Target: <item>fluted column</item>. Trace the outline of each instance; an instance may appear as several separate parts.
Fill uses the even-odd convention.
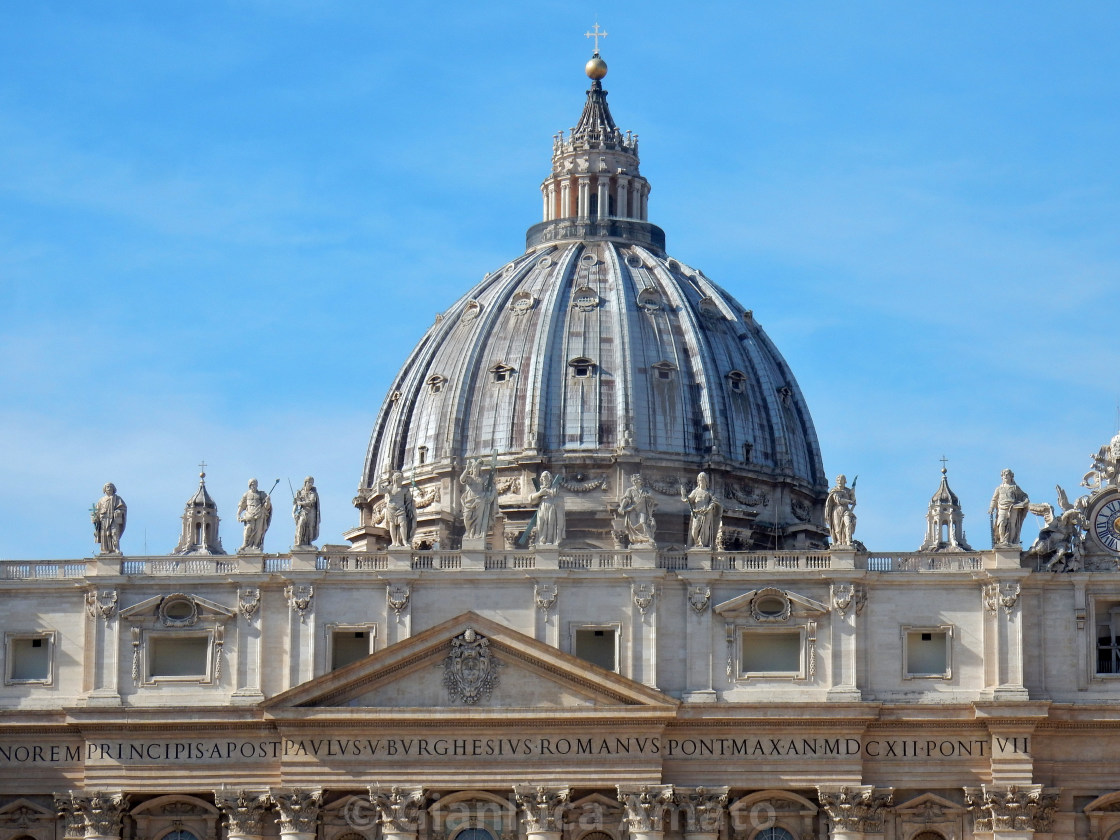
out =
[[[93,792],[72,791],[55,796],[56,812],[66,821],[64,832],[65,838],[83,838],[87,840],[118,840],[121,836],[122,820],[129,807],[129,797],[121,792]]]
[[[610,216],[609,207],[609,179],[605,174],[601,174],[598,178],[597,190],[598,218],[606,218]]]
[[[630,840],[663,840],[665,833],[665,818],[673,801],[673,793],[674,789],[672,785],[644,785],[640,786],[617,786],[618,797],[624,808],[624,818],[628,828]]]
[[[1045,788],[1041,785],[983,785],[978,788],[964,788],[965,800],[973,820],[973,836],[979,840],[1031,840],[1036,832],[1050,832],[1059,790]]]
[[[426,795],[423,787],[405,788],[395,786],[385,790],[375,787],[369,788],[370,800],[377,813],[383,840],[417,840],[419,815],[424,805]]]
[[[717,840],[722,822],[729,791],[728,787],[707,788],[699,787],[693,789],[674,789],[674,801],[679,813],[684,814],[684,824],[682,828],[684,840]]]
[[[526,829],[526,840],[560,840],[563,828],[564,812],[568,805],[570,797],[570,788],[541,785],[515,785],[513,789]]]
[[[560,186],[560,193],[561,199],[560,214],[561,218],[566,218],[572,216],[571,199],[571,184],[569,180],[564,180]]]
[[[214,792],[215,803],[227,823],[227,840],[261,840],[264,833],[263,821],[266,811],[271,803],[269,796],[266,791],[236,790],[219,789]]]
[[[854,785],[833,787],[818,786],[818,799],[829,820],[829,837],[833,840],[881,840],[884,836],[884,819],[886,812],[893,804],[893,788],[878,789],[870,785]]]
[[[271,798],[279,812],[277,820],[280,826],[280,835],[283,840],[316,840],[318,820],[322,797],[321,789],[297,789],[275,789],[270,792]]]
[[[543,205],[542,212],[542,221],[551,221],[552,219],[550,198],[553,190],[553,186],[551,183],[546,186],[542,184],[542,201]]]

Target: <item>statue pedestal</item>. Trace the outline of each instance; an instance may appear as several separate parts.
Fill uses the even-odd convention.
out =
[[[657,568],[657,547],[646,545],[630,548],[631,562],[631,568],[648,569],[653,569]]]
[[[983,569],[1021,569],[1021,545],[1013,546],[998,546],[983,555]]]
[[[851,546],[843,546],[839,547],[829,548],[830,565],[831,569],[855,569],[856,549]]]
[[[559,569],[559,548],[554,546],[537,547],[534,553],[535,557],[535,568],[542,569]]]
[[[489,549],[487,536],[477,537],[469,537],[463,536],[461,544],[461,549],[464,553],[469,552],[484,552]]]
[[[686,554],[688,570],[708,570],[711,568],[713,553],[713,548],[696,546],[687,550]]]
[[[100,576],[116,576],[121,574],[122,563],[124,556],[118,552],[111,553],[101,553],[95,556],[95,565],[94,574]]]
[[[391,570],[411,570],[412,552],[410,548],[406,547],[390,547],[386,552],[388,563],[387,568]]]
[[[317,550],[314,546],[293,546],[290,553],[291,559],[291,571],[312,571],[316,570]]]
[[[460,554],[460,568],[463,570],[485,570],[486,566],[486,555],[485,540],[476,541],[482,543],[483,547],[468,547],[468,540],[463,539],[463,547]]]

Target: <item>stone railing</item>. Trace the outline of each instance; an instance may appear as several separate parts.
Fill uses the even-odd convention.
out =
[[[870,553],[866,555],[866,567],[869,571],[886,572],[965,572],[978,571],[983,568],[982,558],[979,553],[960,554],[910,552],[906,553]]]
[[[622,549],[541,549],[534,551],[443,551],[386,550],[371,552],[349,552],[342,548],[286,554],[202,556],[125,557],[106,555],[78,560],[0,561],[0,581],[75,579],[103,576],[154,577],[313,573],[340,575],[391,571],[470,572],[534,570],[590,571],[657,569],[669,571],[710,570],[736,575],[806,573],[848,569],[885,573],[969,573],[983,570],[985,552],[956,553],[858,553],[841,550],[742,552]]]

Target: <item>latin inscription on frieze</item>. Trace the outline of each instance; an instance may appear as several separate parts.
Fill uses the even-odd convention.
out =
[[[134,766],[297,761],[316,760],[329,763],[372,763],[398,761],[403,758],[452,760],[495,759],[511,761],[572,757],[590,759],[624,756],[672,760],[843,759],[857,757],[876,760],[907,759],[951,760],[988,759],[995,755],[1030,754],[1028,737],[878,738],[758,736],[736,737],[605,737],[585,734],[568,737],[469,737],[441,734],[436,736],[353,738],[340,737],[300,738],[152,740],[97,740],[26,744],[0,743],[0,768],[33,765],[109,764]]]

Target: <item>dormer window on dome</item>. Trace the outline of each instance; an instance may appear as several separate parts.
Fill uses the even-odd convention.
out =
[[[501,383],[509,381],[515,372],[515,368],[500,362],[490,367],[490,372],[495,383]]]
[[[672,381],[676,367],[672,362],[662,360],[651,365],[655,379],[662,381]]]
[[[732,370],[727,376],[729,389],[734,393],[740,394],[745,393],[747,377],[741,370]]]
[[[437,394],[441,392],[447,382],[447,378],[439,374],[433,374],[426,380],[426,384],[431,394]]]
[[[640,291],[637,297],[637,302],[639,307],[648,312],[653,312],[660,311],[663,307],[663,299],[661,294],[656,289],[650,288],[645,288]]]
[[[586,357],[576,357],[568,362],[573,378],[588,378],[593,375],[595,364],[592,360]]]

